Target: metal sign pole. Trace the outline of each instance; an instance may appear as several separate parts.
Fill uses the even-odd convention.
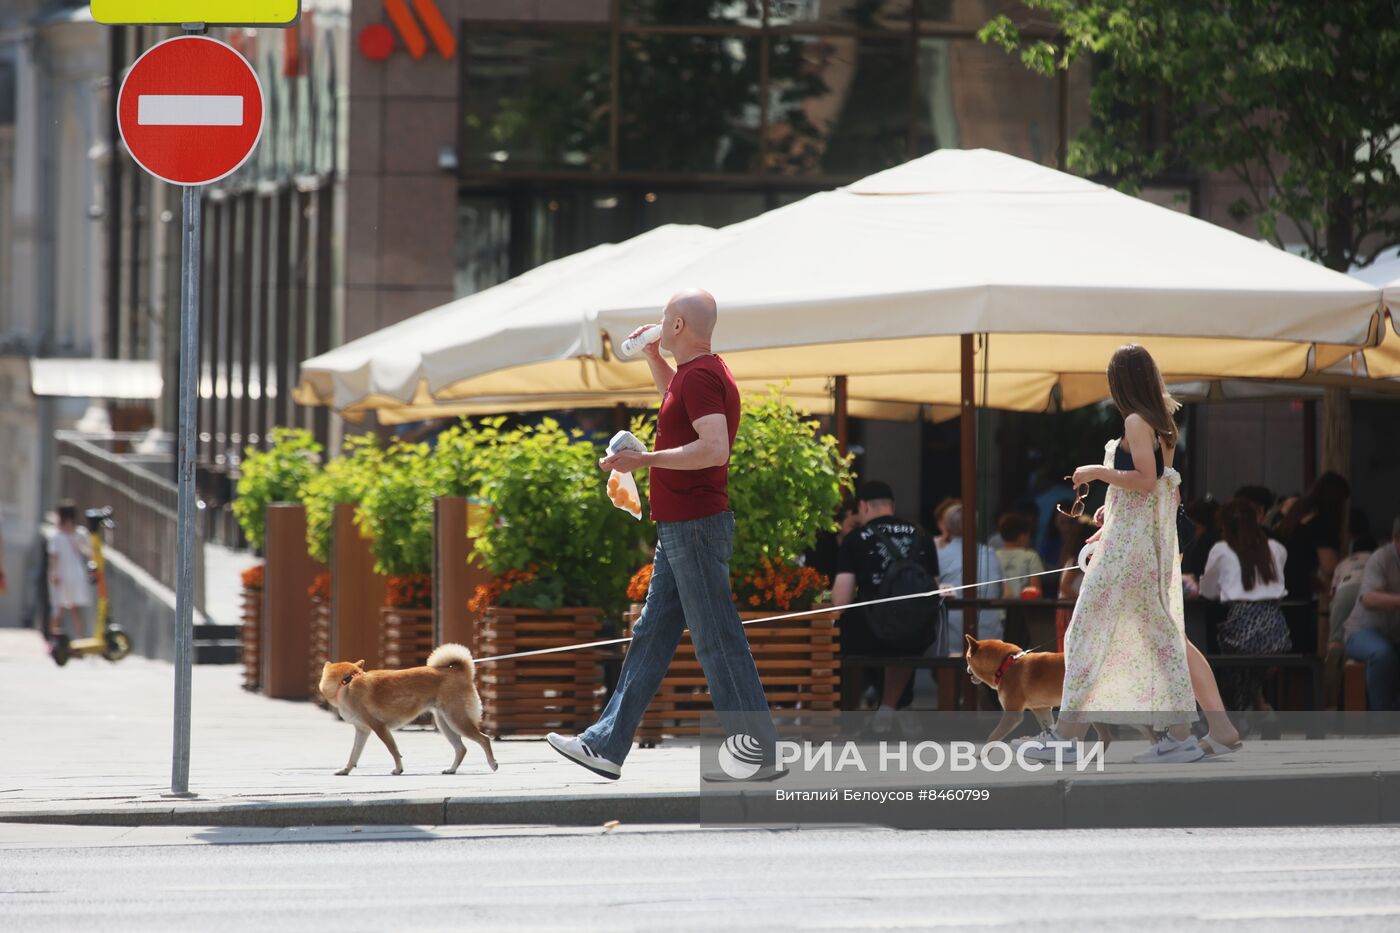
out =
[[[177,565],[174,718],[171,795],[190,796],[189,785],[194,577],[194,501],[196,386],[198,363],[198,347],[202,201],[201,186],[183,186],[181,299],[177,458]]]

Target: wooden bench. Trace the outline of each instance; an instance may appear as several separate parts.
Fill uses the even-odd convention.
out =
[[[1205,656],[1213,669],[1230,668],[1291,668],[1303,670],[1309,676],[1309,693],[1311,697],[1311,710],[1320,714],[1326,707],[1323,673],[1323,660],[1315,655],[1299,654],[1272,654],[1254,655],[1232,654],[1213,654]],[[1322,716],[1309,717],[1307,737],[1311,739],[1324,737]]]
[[[939,710],[957,709],[959,674],[965,677],[966,661],[962,656],[907,656],[843,655],[841,661],[842,670],[841,687],[841,709],[848,711],[855,710],[859,700],[857,679],[848,675],[850,671],[876,669],[890,667],[904,667],[935,671],[939,687]],[[953,676],[943,676],[937,673],[946,670],[954,671]]]
[[[1366,712],[1369,708],[1366,687],[1366,670],[1364,662],[1355,660],[1345,660],[1342,667],[1342,710],[1347,712],[1356,711]]]

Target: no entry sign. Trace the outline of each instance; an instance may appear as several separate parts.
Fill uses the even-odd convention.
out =
[[[256,74],[243,57],[227,44],[201,36],[181,36],[154,45],[133,64],[122,83],[117,102],[120,134],[133,159],[149,173],[172,184],[191,186],[207,184],[227,176],[243,164],[254,149],[262,131],[264,112],[262,90]]]

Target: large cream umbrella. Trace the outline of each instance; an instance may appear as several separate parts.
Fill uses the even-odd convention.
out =
[[[1171,378],[1293,378],[1327,368],[1381,337],[1380,290],[1213,225],[1012,156],[979,150],[938,152],[836,191],[824,192],[724,230],[706,247],[689,251],[657,276],[624,274],[591,285],[577,302],[563,281],[551,299],[586,318],[581,330],[559,323],[582,351],[568,359],[537,350],[545,341],[510,339],[513,323],[503,318],[491,333],[490,352],[468,334],[423,349],[421,386],[436,401],[644,390],[650,382],[645,365],[616,361],[615,347],[633,327],[656,319],[659,307],[678,285],[701,285],[718,296],[723,314],[715,345],[743,381],[844,376],[850,397],[917,402],[959,400],[966,413],[977,400],[998,407],[1045,407],[1055,389],[1066,406],[1102,397],[1102,386],[1072,396],[1100,374],[1114,347],[1130,339],[1148,346]],[[969,499],[975,482],[970,432],[964,442],[964,490]],[[931,393],[955,384],[960,391],[941,398]]]
[[[984,404],[1023,409],[1031,385],[1037,386],[1035,409],[1048,405],[1048,392],[1065,374],[1099,375],[1114,347],[1129,339],[1145,343],[1172,377],[1295,378],[1331,365],[1380,335],[1379,290],[1222,228],[1024,160],[987,151],[941,151],[838,190],[818,194],[730,228],[667,276],[638,287],[624,277],[608,295],[591,295],[589,315],[615,346],[635,326],[653,319],[676,285],[699,284],[719,297],[723,318],[715,344],[740,379],[846,375],[851,396],[913,401],[952,401],[924,396],[917,374],[961,372],[963,334],[991,334],[977,365],[992,374],[1015,374],[1005,399],[991,386]],[[646,387],[647,370],[604,353],[561,366],[557,360],[480,355],[458,341],[424,352],[430,391],[439,400],[577,390],[626,390]]]
[[[470,348],[461,352],[489,367],[496,360],[507,366],[518,360],[566,361],[603,354],[600,334],[584,316],[584,296],[623,275],[662,277],[717,235],[714,228],[669,224],[620,244],[604,244],[549,263],[476,294],[446,304],[360,338],[303,363],[294,397],[300,404],[329,405],[354,421],[370,410],[433,406],[424,365],[424,353],[443,346]],[[575,378],[554,395],[569,395],[587,391]],[[577,372],[577,365],[563,361],[561,368]],[[540,385],[526,395],[543,395]],[[499,398],[486,401],[500,410]]]

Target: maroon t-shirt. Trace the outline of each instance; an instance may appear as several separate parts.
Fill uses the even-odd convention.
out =
[[[707,415],[724,414],[727,422],[729,447],[731,452],[740,419],[740,394],[734,378],[720,356],[711,354],[699,357],[678,367],[663,400],[658,417],[655,449],[659,451],[682,447],[699,439],[692,423]],[[730,510],[727,490],[728,460],[723,465],[697,470],[650,469],[650,500],[652,520],[666,522],[695,520]]]

